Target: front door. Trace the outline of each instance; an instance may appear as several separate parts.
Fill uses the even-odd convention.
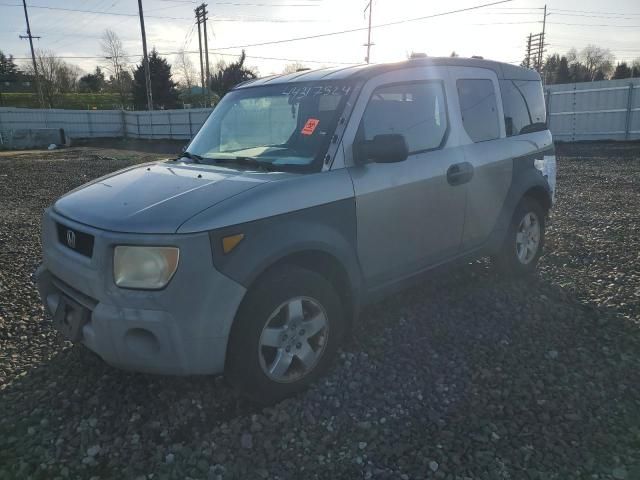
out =
[[[464,164],[464,155],[460,149],[449,146],[451,128],[446,98],[453,92],[447,92],[446,72],[436,68],[416,69],[383,74],[365,85],[352,118],[361,119],[354,128],[353,141],[370,140],[376,135],[393,133],[404,135],[410,154],[406,161],[395,163],[370,163],[357,166],[352,157],[350,171],[355,189],[358,237],[358,253],[367,288],[375,289],[409,276],[455,255],[460,248],[463,229],[466,187],[464,182],[449,181],[447,174],[452,166]]]

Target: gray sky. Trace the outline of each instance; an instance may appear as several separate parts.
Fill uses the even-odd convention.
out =
[[[506,62],[518,62],[523,58],[526,35],[541,31],[543,0],[517,0],[468,12],[373,29],[372,62],[401,61],[411,52],[424,52],[431,56],[447,55],[453,50],[464,56],[478,55]],[[241,51],[237,46],[366,27],[367,23],[364,12],[367,0],[211,0],[209,4],[209,46],[213,65],[220,59],[231,60]],[[114,30],[124,42],[132,64],[139,62],[142,50],[136,0],[28,0],[32,34],[42,36],[35,43],[36,48],[48,49],[63,57],[100,56],[100,37],[106,28]],[[618,61],[640,58],[640,0],[548,0],[547,37],[550,51],[563,53],[573,46],[579,49],[591,43],[611,49]],[[301,41],[246,47],[249,65],[257,67],[261,76],[280,71],[294,59],[310,67],[362,62],[365,54],[366,30],[349,33]],[[197,53],[198,39],[193,10],[200,1],[184,0],[143,0],[148,47],[155,47],[173,63],[174,53],[182,47]],[[425,16],[487,3],[493,0],[451,0],[444,2],[409,0],[374,0],[373,25]],[[0,50],[20,58],[29,56],[28,40],[19,40],[18,35],[27,33],[21,0],[0,0]],[[67,58],[67,62],[75,64],[87,72],[94,69],[100,58]],[[68,10],[89,10],[102,13],[88,13]],[[199,57],[194,53],[192,59],[197,66]]]

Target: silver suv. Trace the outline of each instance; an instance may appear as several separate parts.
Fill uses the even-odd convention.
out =
[[[83,344],[112,365],[135,370],[168,374],[223,374],[253,399],[270,403],[300,390],[325,372],[363,306],[421,278],[436,267],[489,255],[502,272],[522,275],[533,271],[543,248],[545,220],[554,200],[555,158],[539,74],[534,71],[480,59],[422,58],[394,64],[316,70],[263,78],[242,84],[225,96],[179,159],[131,167],[94,181],[63,196],[44,212],[43,225],[43,263],[36,273],[39,291],[57,329],[72,341]]]

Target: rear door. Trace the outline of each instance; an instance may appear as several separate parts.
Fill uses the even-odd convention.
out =
[[[447,170],[454,164],[464,161],[463,152],[451,144],[452,130],[448,112],[447,99],[456,92],[451,91],[446,70],[414,68],[406,70],[390,72],[374,78],[364,86],[345,135],[345,160],[350,169],[355,191],[358,235],[358,254],[367,287],[380,287],[408,276],[456,254],[460,247],[464,219],[465,185],[452,186],[447,181]],[[406,161],[390,164],[376,163],[354,165],[352,143],[360,139],[371,140],[376,134],[397,133],[405,136],[411,154]]]
[[[473,176],[468,185],[464,231],[461,250],[468,251],[480,246],[486,241],[495,226],[511,183],[512,171],[512,151],[509,144],[505,139],[505,130],[498,78],[492,70],[482,68],[454,67],[449,70],[456,88],[459,107],[453,114],[459,117],[462,125],[461,138],[465,160],[473,166]]]

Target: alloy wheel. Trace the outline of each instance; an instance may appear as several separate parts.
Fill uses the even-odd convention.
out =
[[[518,260],[524,265],[528,264],[534,259],[538,252],[540,245],[541,229],[539,220],[537,216],[534,212],[528,212],[523,217],[518,227],[516,234],[516,252]]]
[[[325,310],[319,302],[309,297],[296,297],[286,301],[276,308],[269,317],[261,333],[258,347],[260,364],[264,373],[272,380],[283,383],[288,383],[297,381],[313,370],[322,356],[328,339],[329,329],[329,324]]]

